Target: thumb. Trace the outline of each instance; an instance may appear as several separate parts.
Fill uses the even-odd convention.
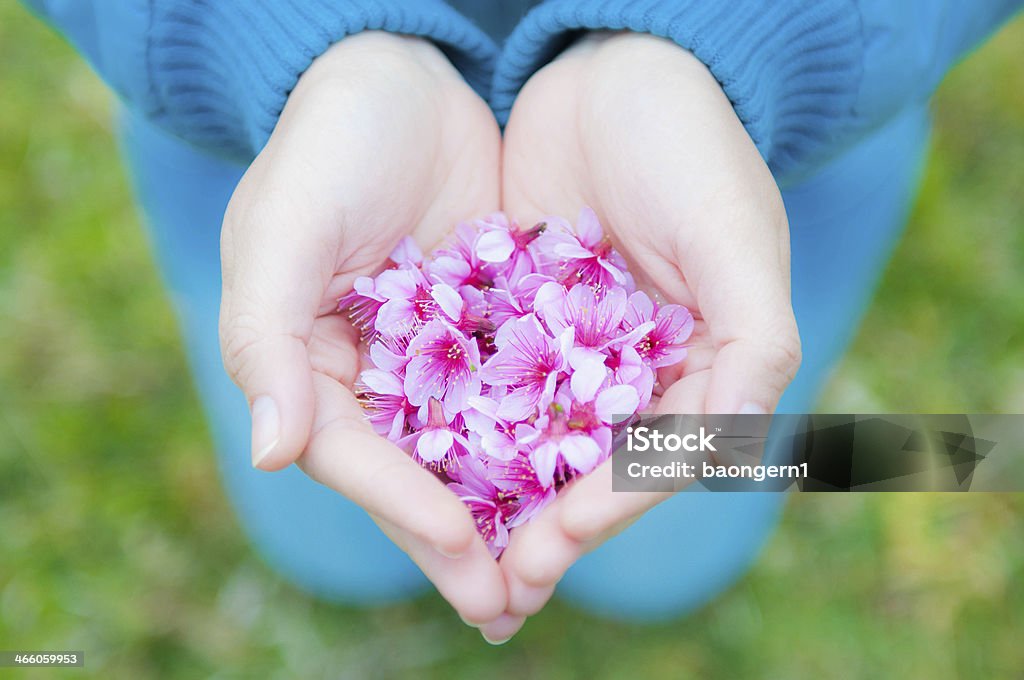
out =
[[[706,413],[717,413],[766,414],[774,412],[784,391],[792,380],[800,363],[800,343],[789,338],[776,340],[744,337],[736,339],[723,346],[714,359],[706,406]]]
[[[703,251],[703,271],[697,289],[698,304],[709,329],[715,352],[711,368],[705,407],[706,413],[772,413],[783,393],[795,376],[801,361],[801,344],[791,302],[789,280],[788,230],[783,216],[775,223],[742,238],[717,239]]]
[[[289,466],[306,448],[314,417],[313,377],[307,346],[330,275],[325,257],[330,246],[313,244],[310,233],[300,237],[283,227],[289,221],[270,218],[274,211],[244,210],[245,220],[235,218],[237,211],[229,207],[222,232],[222,266],[223,284],[220,320],[220,334],[222,357],[227,372],[244,393],[250,406],[252,419],[251,460],[255,467],[270,471]]]

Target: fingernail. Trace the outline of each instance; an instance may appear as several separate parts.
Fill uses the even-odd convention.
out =
[[[508,642],[514,636],[510,636],[500,639],[494,640],[490,639],[487,635],[481,632],[483,639],[489,644],[495,646],[499,646],[504,644]]]
[[[252,440],[253,466],[259,468],[262,462],[278,444],[280,436],[280,417],[276,403],[270,396],[260,396],[253,402],[251,411],[252,423]]]
[[[474,624],[467,620],[460,614],[458,614],[461,621],[467,626],[476,629],[480,627],[476,624]]]
[[[525,621],[525,617],[510,614],[506,612],[493,621],[480,628],[481,635],[486,642],[495,646],[504,644],[510,640],[522,627]],[[493,637],[498,634],[502,637]]]
[[[749,414],[764,415],[766,414],[766,410],[756,403],[751,402],[747,402],[738,411],[739,414]]]

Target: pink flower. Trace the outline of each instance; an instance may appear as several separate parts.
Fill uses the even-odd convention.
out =
[[[404,378],[405,368],[408,362],[407,351],[413,336],[411,332],[398,332],[394,334],[380,335],[377,340],[370,345],[369,352],[369,358],[372,365],[385,371],[389,371],[400,377]]]
[[[378,369],[367,369],[360,374],[356,390],[357,395],[367,413],[371,424],[376,432],[392,441],[398,441],[404,432],[407,418],[416,410],[407,400],[402,380],[389,371]]]
[[[596,429],[606,425],[616,425],[621,419],[615,419],[616,414],[628,417],[636,413],[640,401],[640,397],[636,389],[630,385],[619,384],[604,387],[591,400],[574,402],[571,410],[570,427],[581,429]]]
[[[546,230],[546,224],[542,222],[527,230],[522,229],[514,221],[510,226],[484,231],[477,240],[476,249],[481,260],[494,264],[504,264],[508,271],[509,277],[515,280],[534,272],[535,265],[529,246]]]
[[[508,385],[512,390],[502,401],[497,410],[497,415],[506,420],[523,420],[533,415],[538,407],[544,409],[553,397],[558,376],[567,369],[566,356],[573,343],[573,328],[566,328],[557,339],[547,335],[533,314],[508,321],[499,330],[494,341],[499,350],[484,365],[481,372],[481,380],[493,385]]]
[[[460,287],[459,291],[444,283],[435,283],[431,288],[431,297],[437,305],[440,312],[459,330],[468,334],[475,333],[493,333],[495,329],[494,323],[482,315],[486,308],[486,302],[481,291],[467,286]]]
[[[470,456],[465,456],[459,459],[459,465],[452,468],[452,475],[459,480],[448,484],[448,488],[457,494],[462,501],[467,505],[481,535],[493,557],[497,558],[509,543],[509,534],[506,519],[514,510],[515,505],[510,496],[501,492],[491,480],[487,469],[483,463]]]
[[[632,385],[639,395],[638,411],[646,408],[650,401],[656,379],[655,373],[649,362],[645,362],[633,346],[627,343],[620,346],[617,350],[613,350],[611,356],[606,360],[606,364],[612,372],[614,383]]]
[[[363,340],[368,341],[375,333],[375,320],[381,307],[388,299],[376,291],[376,280],[370,277],[362,276],[355,279],[353,291],[339,299],[338,311],[347,313],[354,326],[359,330]],[[399,265],[417,266],[422,263],[423,258],[419,247],[411,237],[405,237],[398,244],[388,258]]]
[[[397,331],[406,332],[435,317],[438,312],[438,303],[422,273],[418,269],[404,268],[387,270],[378,275],[375,280],[373,294],[383,302],[378,311],[374,325],[377,333],[392,334]]]
[[[439,399],[450,412],[455,413],[467,408],[469,398],[479,394],[481,386],[479,377],[480,357],[477,343],[465,336],[442,319],[435,318],[420,329],[407,348],[408,361],[404,381],[404,389],[412,405],[421,406],[431,397]]]
[[[556,472],[560,481],[565,481],[576,473],[586,474],[592,471],[598,463],[609,455],[611,450],[611,432],[606,426],[593,429],[570,429],[566,409],[556,401],[533,425],[522,424],[517,429],[517,435],[522,442],[533,446],[528,457],[540,483],[546,488],[556,483]]]
[[[629,296],[623,320],[623,327],[629,330],[650,326],[653,321],[653,327],[635,342],[634,346],[641,359],[649,362],[652,368],[657,368],[677,364],[686,357],[687,351],[685,343],[689,338],[694,328],[694,320],[692,314],[683,306],[670,304],[657,307],[645,293],[638,291]]]
[[[399,440],[398,445],[411,453],[415,459],[433,469],[446,471],[459,455],[468,450],[469,442],[461,432],[462,428],[457,421],[458,416],[450,417],[446,414],[441,402],[431,397],[426,407],[428,414],[424,427],[418,431]]]
[[[374,280],[369,277],[358,277],[354,283],[354,289],[339,299],[338,306],[338,311],[346,314],[354,326],[358,330],[363,341],[368,343],[376,336],[375,323],[379,311],[385,300],[382,296],[376,293]]]
[[[519,448],[514,431],[514,424],[498,416],[499,402],[495,399],[483,395],[469,398],[470,408],[462,412],[471,441],[477,444],[484,454],[499,460],[509,460],[518,454]]]
[[[446,283],[455,288],[467,285],[485,288],[493,283],[490,273],[486,271],[488,263],[481,258],[477,250],[477,244],[479,237],[479,228],[466,223],[460,223],[455,229],[455,238],[450,247],[438,251],[436,257],[426,265],[426,270],[432,278]]]
[[[554,336],[560,335],[568,328],[573,328],[576,345],[597,349],[603,349],[621,340],[624,334],[620,326],[625,311],[626,293],[621,287],[611,287],[598,295],[589,285],[577,284],[568,291],[558,283],[546,283],[538,290],[534,305],[537,312]]]
[[[576,348],[569,354],[569,362],[573,370],[569,386],[572,401],[570,409],[570,426],[576,429],[592,429],[607,424],[614,424],[613,416],[617,414],[631,415],[636,412],[640,401],[640,396],[636,388],[629,384],[611,384],[612,372],[607,368],[605,355],[585,348]]]
[[[362,356],[365,367],[353,388],[373,427],[442,479],[469,509],[492,555],[497,557],[508,544],[510,531],[534,518],[569,480],[591,472],[611,455],[613,437],[652,399],[657,368],[683,360],[694,320],[685,308],[673,305],[656,306],[646,294],[636,292],[625,262],[602,232],[594,211],[583,209],[576,228],[556,217],[525,230],[499,213],[458,225],[453,239],[426,260],[412,239],[403,239],[390,256],[394,265],[374,276],[357,278],[353,291],[339,300],[339,307],[360,330],[366,349]]]
[[[423,263],[423,258],[422,251],[411,237],[405,236],[394,249],[388,258],[399,265],[413,265],[417,266]]]
[[[605,236],[595,213],[589,208],[583,207],[577,221],[575,235],[565,229],[553,239],[551,247],[552,253],[562,259],[559,280],[568,287],[581,283],[600,289],[613,286],[623,286],[630,292],[636,287],[623,259],[613,248],[610,239]]]
[[[502,275],[496,276],[494,286],[483,292],[487,307],[488,317],[498,328],[510,319],[524,316],[532,312],[535,298],[540,287],[549,282],[555,282],[550,276],[533,273],[525,276],[510,279]]]
[[[528,456],[518,455],[508,460],[492,462],[487,468],[494,485],[508,496],[516,498],[518,506],[507,522],[508,528],[514,528],[528,522],[554,499],[556,494],[555,489],[550,486],[546,487],[540,482]]]

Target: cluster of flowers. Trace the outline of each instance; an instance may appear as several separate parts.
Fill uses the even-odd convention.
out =
[[[659,305],[637,288],[620,254],[613,249],[592,210],[584,209],[574,229],[565,219],[550,218],[526,230],[500,213],[458,226],[453,241],[425,259],[411,238],[403,241],[390,256],[395,265],[374,277],[361,277],[338,305],[359,329],[369,350],[355,390],[374,428],[442,478],[470,509],[479,531],[496,558],[508,543],[509,530],[526,522],[554,499],[558,489],[576,476],[588,473],[611,455],[613,436],[625,426],[623,419],[643,409],[651,399],[658,368],[682,361],[694,321],[688,309],[678,305]]]

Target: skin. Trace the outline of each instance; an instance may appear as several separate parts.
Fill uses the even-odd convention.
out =
[[[346,320],[333,313],[339,296],[350,289],[355,277],[377,272],[401,237],[411,234],[425,250],[434,247],[460,218],[492,211],[499,205],[500,133],[488,106],[476,96],[437,48],[419,39],[370,32],[346,38],[321,55],[299,80],[270,139],[236,188],[227,210],[222,231],[223,284],[220,335],[225,368],[253,404],[253,463],[263,470],[277,470],[296,462],[309,476],[362,506],[400,547],[405,550],[464,619],[473,623],[491,620],[508,606],[503,576],[478,535],[469,512],[453,494],[394,445],[373,433],[352,393],[353,382],[360,369],[356,333]]]
[[[295,462],[313,478],[360,504],[415,561],[464,619],[492,642],[505,641],[546,604],[561,576],[578,558],[633,522],[665,495],[611,493],[609,465],[572,485],[530,524],[515,530],[499,565],[490,558],[467,511],[453,494],[365,424],[351,390],[359,365],[355,332],[333,309],[358,275],[376,272],[400,238],[409,232],[428,251],[461,219],[502,208],[525,225],[551,213],[574,217],[582,205],[591,205],[642,287],[690,308],[698,319],[689,356],[681,366],[662,370],[655,410],[679,413],[772,412],[800,363],[800,344],[790,302],[788,224],[775,182],[713,76],[689,53],[656,37],[632,34],[592,34],[579,41],[530,79],[516,100],[503,143],[494,119],[437,49],[417,39],[368,32],[344,39],[316,60],[293,91],[274,133],[237,188],[225,217],[222,240],[224,285],[220,331],[225,367],[253,405],[254,461],[260,469],[277,470]]]
[[[530,78],[517,99],[506,128],[503,161],[503,209],[527,223],[546,214],[575,215],[582,204],[593,207],[617,249],[625,256],[640,288],[656,291],[661,299],[686,305],[698,319],[688,357],[678,368],[661,371],[659,378],[665,389],[652,408],[663,413],[705,413],[772,412],[800,364],[800,343],[790,301],[788,224],[778,187],[716,80],[701,62],[674,44],[645,34],[591,34]],[[630,524],[668,495],[612,493],[610,461],[566,490],[530,524],[516,529],[500,562],[509,592],[509,606],[502,616],[480,628],[490,640],[506,640],[546,604],[563,573],[578,559]]]

